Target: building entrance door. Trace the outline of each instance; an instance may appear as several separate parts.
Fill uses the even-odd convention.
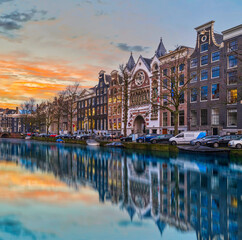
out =
[[[218,135],[218,128],[213,128],[212,131],[213,135]]]
[[[162,129],[162,134],[167,134],[167,129]]]
[[[145,131],[145,121],[143,117],[139,115],[140,116],[137,116],[134,122],[134,133],[137,134],[143,134]]]

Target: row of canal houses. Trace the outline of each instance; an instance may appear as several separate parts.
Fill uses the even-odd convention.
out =
[[[205,130],[210,134],[231,134],[242,133],[242,82],[241,77],[242,65],[241,61],[242,51],[242,25],[226,30],[219,34],[214,31],[214,21],[211,21],[195,28],[197,35],[195,48],[184,46],[179,46],[173,51],[167,52],[161,38],[155,54],[151,58],[147,58],[140,56],[136,62],[131,54],[125,68],[129,78],[128,91],[129,98],[128,103],[128,112],[127,133],[173,133],[174,129],[174,117],[172,113],[159,107],[161,105],[167,105],[169,100],[167,97],[167,78],[177,66],[180,74],[179,79],[180,86],[186,84],[186,79],[192,79],[187,85],[187,89],[181,102],[179,112],[179,131],[190,130]],[[123,116],[123,91],[124,87],[123,80],[119,72],[115,70],[108,74],[102,70],[99,74],[98,84],[92,88],[86,89],[81,93],[77,105],[77,130],[80,132],[85,131],[122,133],[124,127]],[[181,64],[176,66],[179,59]]]

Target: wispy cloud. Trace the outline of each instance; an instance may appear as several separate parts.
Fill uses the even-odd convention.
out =
[[[31,9],[31,10],[27,12],[23,12],[15,11],[4,15],[0,17],[0,28],[1,28],[6,31],[10,30],[18,30],[22,28],[23,27],[23,23],[31,21],[33,21],[50,20],[54,20],[57,18],[53,17],[46,17],[47,13],[47,11],[43,10],[38,11],[34,9]]]
[[[114,44],[116,43],[111,43],[111,44],[116,46],[116,47],[122,51],[131,52],[144,52],[149,50],[150,48],[145,46],[137,45],[131,46],[126,43],[120,43]]]

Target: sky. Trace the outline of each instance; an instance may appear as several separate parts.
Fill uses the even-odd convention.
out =
[[[234,26],[241,24],[242,0],[0,0],[0,107],[6,107],[13,108],[32,97],[39,101],[53,98],[58,92],[79,81],[81,88],[92,87],[97,83],[99,70],[105,70],[108,74],[113,70],[118,69],[119,65],[126,63],[132,50],[135,61],[141,55],[145,57],[153,57],[161,37],[167,50],[173,50],[178,45],[195,46],[196,33],[194,28],[211,20],[215,20],[215,31],[219,33]]]

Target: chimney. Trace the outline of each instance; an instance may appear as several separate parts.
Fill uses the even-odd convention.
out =
[[[16,108],[16,114],[20,113],[19,112],[19,108],[17,106]]]

